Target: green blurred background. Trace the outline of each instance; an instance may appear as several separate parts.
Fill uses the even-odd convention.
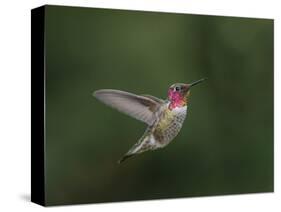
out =
[[[260,192],[273,192],[273,20],[162,13],[67,7],[47,6],[46,11],[46,124],[46,200],[48,205],[168,198]],[[144,153],[119,165],[117,161],[140,137],[146,128],[144,124],[118,112],[102,104],[91,95],[94,90],[105,88],[119,89],[138,94],[150,94],[165,99],[168,87],[175,82],[190,82],[208,76],[208,80],[192,90],[188,116],[180,133],[168,147],[157,151]]]

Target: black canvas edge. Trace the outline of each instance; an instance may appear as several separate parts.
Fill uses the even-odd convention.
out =
[[[45,88],[45,49],[45,6],[31,9],[31,201],[40,205],[46,206],[45,197],[45,133],[44,135],[45,129],[45,105],[45,94],[44,96]]]

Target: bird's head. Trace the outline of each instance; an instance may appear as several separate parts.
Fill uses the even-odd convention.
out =
[[[207,78],[203,78],[203,79],[198,80],[189,84],[180,83],[176,83],[171,86],[170,87],[168,91],[168,98],[171,103],[170,107],[172,108],[186,105],[187,103],[187,99],[190,94],[190,88],[204,81]]]

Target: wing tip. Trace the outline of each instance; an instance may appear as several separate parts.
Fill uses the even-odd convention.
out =
[[[97,98],[101,95],[99,94],[101,94],[108,89],[99,89],[101,90],[97,90],[92,93],[92,97],[93,96]]]
[[[99,99],[100,98],[102,98],[102,96],[107,95],[112,95],[120,93],[119,94],[122,92],[122,93],[126,93],[126,92],[118,90],[110,89],[100,89],[95,91],[92,93],[92,97],[93,96]]]
[[[92,92],[92,96],[97,97],[97,96],[99,92],[99,90],[95,90],[97,91]]]

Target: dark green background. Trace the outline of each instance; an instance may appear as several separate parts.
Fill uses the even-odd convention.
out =
[[[259,192],[273,192],[273,20],[176,14],[133,11],[47,6],[46,11],[46,124],[46,200],[48,205],[167,198]],[[145,130],[145,125],[102,104],[91,95],[94,90],[105,88],[119,89],[139,94],[144,93],[166,98],[168,86],[176,82],[190,82],[208,76],[208,80],[192,90],[188,115],[180,133],[169,146],[161,150],[145,153],[118,165],[117,161],[139,138]]]

